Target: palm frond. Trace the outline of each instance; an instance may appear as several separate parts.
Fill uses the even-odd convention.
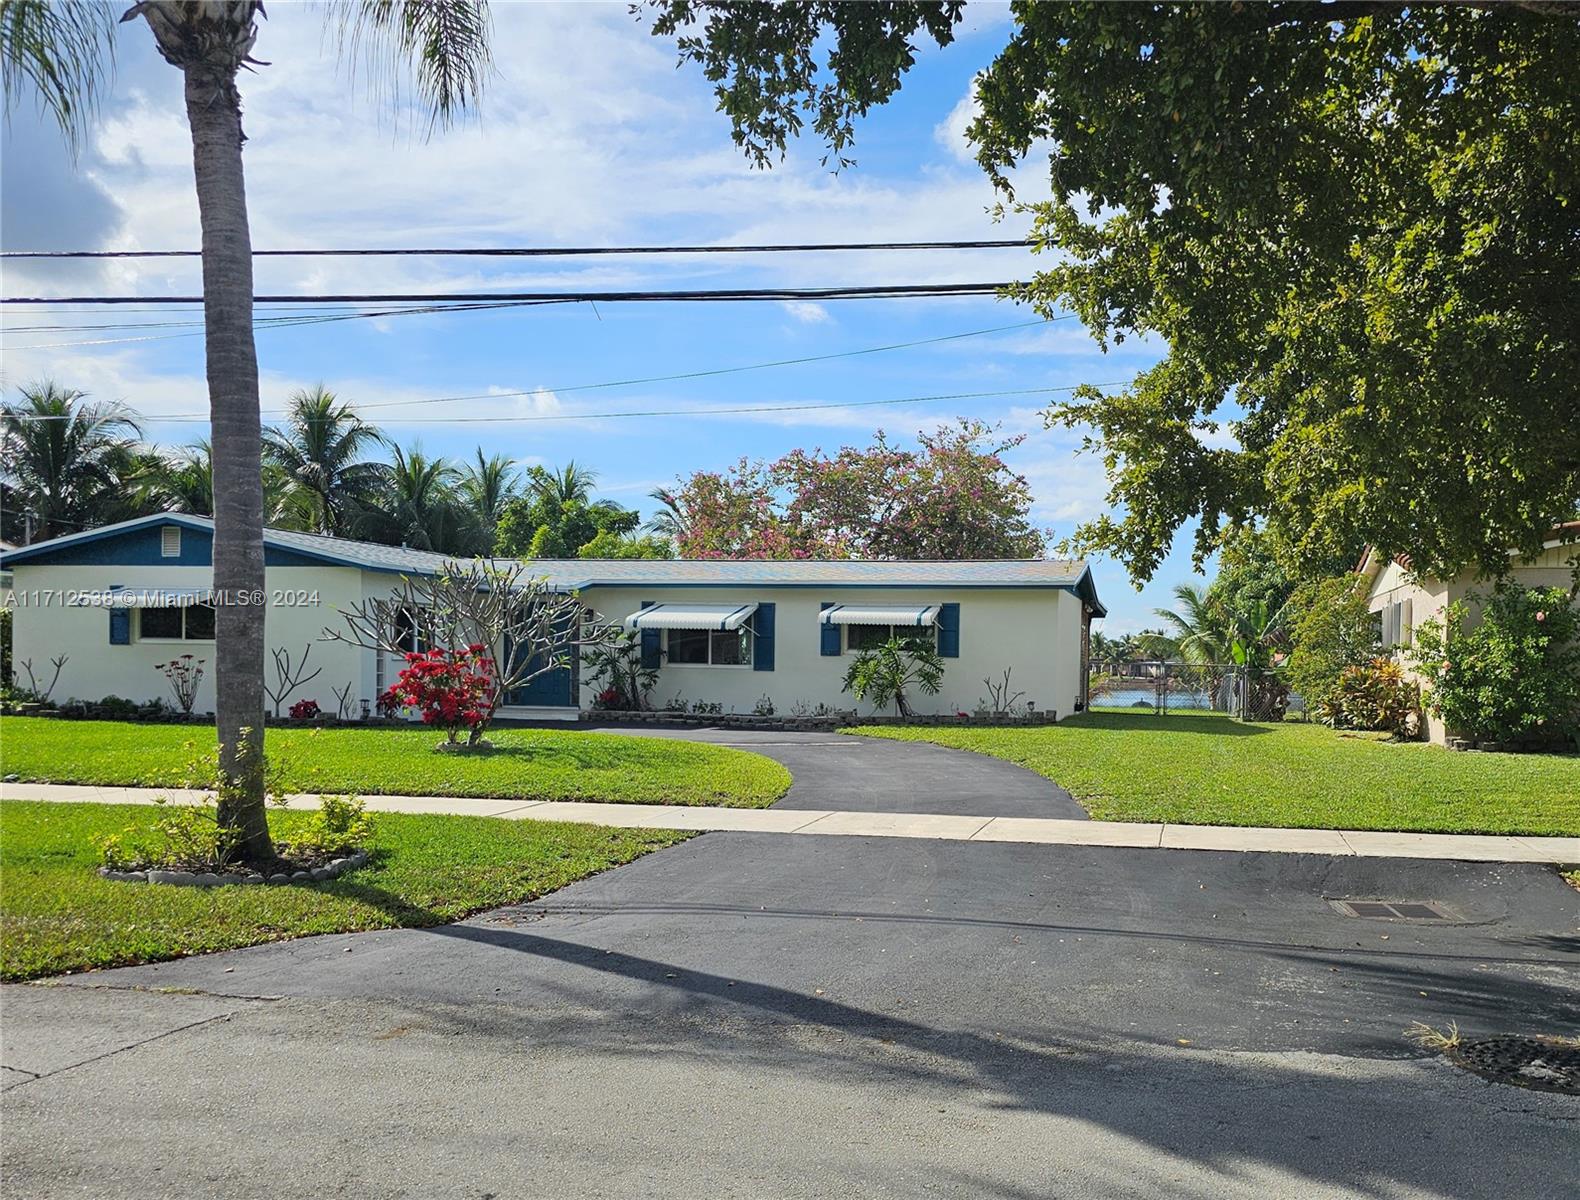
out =
[[[375,93],[387,94],[397,110],[404,105],[409,91],[429,111],[429,129],[451,124],[464,110],[475,107],[492,66],[490,13],[486,0],[350,0],[330,8],[338,48],[354,72],[361,67]]]
[[[69,3],[53,3],[48,0],[0,0],[0,72],[7,111],[25,91],[34,91],[42,108],[53,116],[75,150],[114,68],[113,41],[118,17],[114,5],[100,0],[75,0]]]

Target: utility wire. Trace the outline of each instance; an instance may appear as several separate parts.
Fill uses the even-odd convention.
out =
[[[716,254],[1012,248],[1027,248],[1029,243],[1023,239],[940,240],[942,241],[666,246],[587,247],[480,247],[268,249],[252,251],[254,257],[328,257],[415,256],[513,257],[559,257],[683,254]],[[67,251],[0,251],[0,259],[120,259],[201,257],[199,250],[163,250],[95,251],[75,250]]]
[[[699,417],[764,413],[795,412],[905,405],[956,400],[1049,394],[1074,391],[1082,385],[936,394],[877,400],[828,402],[732,407],[699,407],[656,410],[633,410],[589,413],[538,414],[515,416],[397,418],[385,423],[398,425],[507,424],[687,416]],[[198,417],[179,415],[141,415],[138,420],[146,422],[183,422],[208,419],[208,414]],[[54,418],[17,414],[20,420],[45,420]],[[1093,385],[1099,387],[1122,386],[1124,380]]]
[[[594,302],[751,301],[862,299],[904,297],[994,295],[1013,285],[1007,281],[928,284],[905,284],[811,288],[761,288],[570,292],[354,294],[310,295],[263,295],[253,297],[254,304],[476,303],[589,301]],[[29,304],[70,305],[201,304],[202,296],[79,296],[75,297],[0,297],[0,305]]]
[[[1033,327],[1073,318],[1074,313],[1061,316],[904,342],[833,353],[727,367],[558,387],[543,387],[513,391],[443,397],[424,400],[378,402],[356,405],[358,410],[403,407],[529,396],[544,392],[560,394],[702,378],[876,354]]]
[[[1063,314],[1056,317],[968,331],[903,342],[830,353],[718,368],[553,387],[543,386],[526,389],[410,400],[355,404],[357,411],[418,406],[429,406],[470,401],[508,399],[545,393],[562,394],[710,377],[877,354],[1041,326],[1074,318],[1074,314]],[[177,414],[151,418],[165,421],[206,420],[209,414]],[[19,420],[64,420],[69,418],[19,413]],[[266,410],[264,416],[287,416],[286,410]]]

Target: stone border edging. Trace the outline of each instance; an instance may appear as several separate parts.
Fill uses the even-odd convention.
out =
[[[191,887],[211,887],[235,885],[279,885],[329,881],[366,864],[370,858],[367,850],[359,850],[350,855],[335,859],[320,867],[266,876],[255,872],[246,873],[234,872],[219,873],[156,869],[137,871],[118,871],[100,866],[97,873],[103,878],[119,882],[136,882]]]

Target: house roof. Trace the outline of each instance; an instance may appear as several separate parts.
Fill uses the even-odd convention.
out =
[[[1549,531],[1543,542],[1543,549],[1547,550],[1580,543],[1580,519],[1559,524]],[[1360,560],[1355,569],[1355,574],[1374,578],[1382,566],[1382,558],[1369,543],[1364,549]],[[1393,561],[1407,570],[1413,570],[1413,562],[1407,554],[1394,555]],[[1513,557],[1519,556],[1521,551],[1512,550],[1508,553]]]
[[[516,562],[565,590],[595,587],[731,587],[752,586],[799,587],[832,586],[884,588],[911,587],[989,588],[1044,587],[1072,591],[1083,598],[1098,618],[1105,615],[1087,564],[1081,560],[880,561],[870,560],[724,560],[537,559],[497,561],[506,566]],[[431,575],[457,556],[266,527],[264,545],[315,561],[382,572]],[[212,519],[185,514],[160,513],[65,536],[0,554],[0,567],[70,557],[77,547],[153,526],[172,524],[212,534]]]

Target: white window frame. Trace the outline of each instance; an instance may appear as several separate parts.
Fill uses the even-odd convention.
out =
[[[664,668],[689,669],[752,669],[755,634],[749,622],[736,630],[685,630],[663,629],[663,652],[662,659]],[[690,634],[703,633],[707,635],[708,662],[674,662],[670,656],[670,636],[676,632]],[[721,633],[733,633],[741,638],[745,653],[745,661],[736,663],[717,663],[713,661],[714,638]]]

